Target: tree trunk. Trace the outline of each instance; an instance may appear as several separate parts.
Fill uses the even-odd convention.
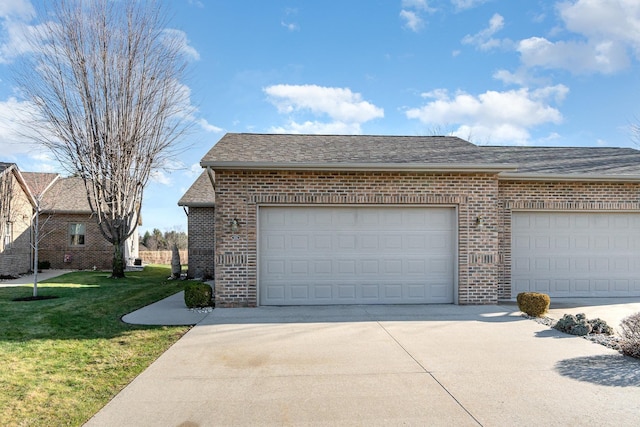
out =
[[[40,210],[39,205],[36,211],[35,220],[35,228],[33,233],[34,239],[34,248],[33,269],[34,273],[33,294],[33,298],[38,296],[38,267],[39,260],[38,256],[39,246],[39,214]]]
[[[124,243],[120,241],[114,243],[114,253],[112,267],[112,273],[111,278],[124,278],[125,276],[124,246]]]

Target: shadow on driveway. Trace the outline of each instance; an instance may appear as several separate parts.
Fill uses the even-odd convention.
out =
[[[605,386],[616,387],[640,387],[640,360],[617,354],[608,354],[606,355],[595,355],[562,360],[556,363],[555,370],[562,375],[580,381],[592,383]]]

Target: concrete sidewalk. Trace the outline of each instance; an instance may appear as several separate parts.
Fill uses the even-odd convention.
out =
[[[139,376],[88,422],[87,426],[345,425],[480,425],[613,426],[637,424],[640,411],[640,362],[578,337],[569,336],[521,316],[509,306],[475,306],[433,305],[419,306],[264,307],[247,309],[215,309]]]
[[[131,313],[123,316],[122,320],[127,323],[131,324],[146,325],[194,325],[202,321],[209,313],[209,311],[203,310],[189,310],[186,306],[184,300],[184,290],[169,297]]]
[[[28,274],[15,279],[4,280],[0,280],[0,287],[5,287],[20,286],[29,285],[33,286],[35,275],[33,274]],[[38,283],[45,280],[65,274],[71,272],[72,270],[50,270],[44,270],[38,274]]]

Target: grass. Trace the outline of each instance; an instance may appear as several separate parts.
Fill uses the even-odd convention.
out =
[[[15,298],[30,296],[32,286],[0,288],[0,426],[78,426],[85,422],[186,332],[188,327],[160,327],[129,325],[119,320],[123,315],[182,290],[185,282],[165,280],[170,276],[170,267],[149,266],[139,272],[127,272],[127,279],[110,279],[106,272],[75,272],[39,283],[39,295],[53,295],[59,298],[36,301],[11,301]]]

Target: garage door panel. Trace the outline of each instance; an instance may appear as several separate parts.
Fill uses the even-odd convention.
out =
[[[575,296],[640,296],[640,289],[637,285],[636,277],[640,277],[640,263],[638,254],[640,238],[640,214],[632,213],[570,213],[514,212],[512,220],[512,294],[528,291],[537,291],[560,297]],[[551,243],[548,248],[543,244],[547,238]]]
[[[456,217],[454,208],[334,207],[267,207],[260,209],[259,252],[259,283],[260,303],[266,305],[309,304],[410,303],[453,303]]]

